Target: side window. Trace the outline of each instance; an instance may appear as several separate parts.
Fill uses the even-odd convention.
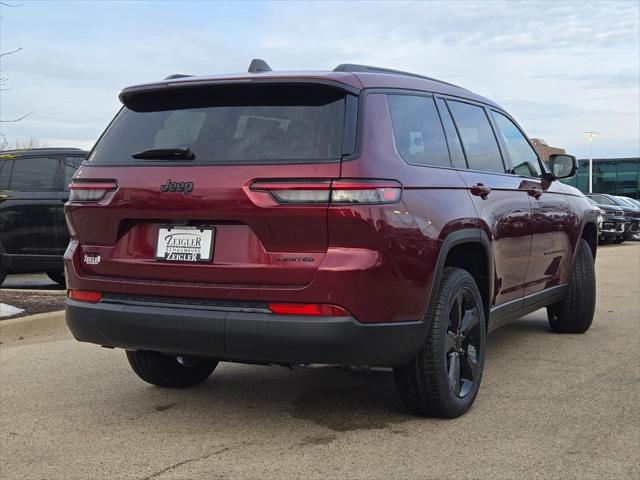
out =
[[[499,173],[505,173],[504,166],[494,133],[488,118],[483,108],[471,104],[455,101],[447,101],[450,110],[460,135],[470,169]]]
[[[517,126],[507,117],[500,113],[495,111],[491,111],[492,116],[497,126],[509,154],[513,167],[513,173],[517,175],[532,177],[541,177],[541,172],[537,155]]]
[[[452,164],[455,168],[466,169],[467,166],[460,140],[454,124],[447,106],[444,100],[439,97],[436,102],[445,131]]]
[[[13,164],[13,160],[4,159],[0,159],[0,190],[4,189],[8,189],[11,170]]]
[[[391,113],[396,147],[399,153],[407,163],[415,165],[432,166],[451,166],[447,145],[442,126],[433,98],[429,97],[391,94],[387,96]]]
[[[47,157],[28,157],[26,158],[19,158],[14,160],[14,166],[10,183],[10,188],[14,190],[33,191],[39,191],[54,190],[56,185],[56,179],[58,162],[55,159]]]
[[[70,184],[75,173],[82,163],[86,157],[76,156],[67,156],[62,158],[63,170],[63,176],[64,174],[63,182],[63,186],[66,191],[69,184]]]

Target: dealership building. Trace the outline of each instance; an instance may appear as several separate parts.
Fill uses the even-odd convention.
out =
[[[640,199],[640,158],[625,158],[593,159],[593,192],[617,195]],[[580,159],[578,162],[578,170],[576,176],[564,182],[578,188],[584,193],[588,193],[589,171],[588,159]]]
[[[640,200],[640,158],[634,158],[617,158],[593,159],[593,185],[592,192],[597,193],[604,193],[629,197]],[[589,159],[579,159],[577,175],[563,182],[576,187],[584,193],[589,193]],[[549,146],[543,139],[531,138],[532,144],[542,159],[546,162],[551,154],[565,154],[565,149]]]

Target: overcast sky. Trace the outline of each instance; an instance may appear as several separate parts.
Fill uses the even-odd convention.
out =
[[[391,2],[254,2],[86,2],[2,0],[23,5],[17,8],[2,7],[0,48],[3,52],[22,47],[20,52],[2,58],[2,77],[10,78],[1,95],[1,118],[7,121],[34,110],[32,115],[18,123],[1,123],[2,133],[10,139],[36,137],[52,146],[90,147],[120,106],[116,94],[127,85],[159,79],[171,73],[206,74],[245,71],[252,57],[264,58],[275,70],[330,69],[340,63],[360,63],[412,71],[456,83],[494,100],[514,115],[531,137],[539,137],[582,158],[589,152],[583,131],[594,130],[600,133],[593,143],[593,157],[640,156],[640,4],[639,0],[592,2],[581,1]]]

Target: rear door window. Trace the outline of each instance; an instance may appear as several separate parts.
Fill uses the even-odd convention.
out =
[[[453,101],[446,101],[449,107],[462,141],[469,169],[498,173],[506,173],[500,151],[492,128],[484,108],[463,102]]]
[[[132,154],[153,149],[191,149],[196,160],[164,160],[157,163],[211,164],[300,163],[340,160],[343,152],[343,134],[345,130],[345,117],[346,93],[339,89],[313,84],[256,84],[177,88],[167,91],[139,93],[127,101],[128,107],[123,108],[96,146],[88,161],[94,164],[130,164],[141,165],[153,163],[153,159],[133,159]]]
[[[63,186],[65,190],[68,190],[68,186],[71,182],[75,173],[82,163],[86,157],[82,156],[67,156],[62,158],[63,178]]]
[[[492,110],[491,114],[498,128],[498,131],[507,149],[513,168],[513,173],[517,175],[532,177],[540,177],[541,173],[538,157],[523,134],[513,122],[509,118],[502,114]]]
[[[391,94],[387,96],[390,108],[397,151],[407,163],[414,165],[431,166],[451,166],[447,145],[442,125],[433,98],[429,97]]]
[[[21,191],[41,191],[56,190],[58,170],[58,163],[57,159],[49,157],[25,157],[15,159],[10,182],[10,189]]]

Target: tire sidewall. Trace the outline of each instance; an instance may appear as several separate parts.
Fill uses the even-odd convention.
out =
[[[456,417],[468,410],[473,403],[478,393],[481,382],[486,354],[486,321],[481,294],[473,278],[467,271],[456,268],[452,275],[448,276],[441,286],[429,335],[431,337],[436,335],[438,339],[437,348],[428,355],[431,359],[433,365],[437,367],[438,382],[449,387],[441,390],[441,402],[447,406],[446,410]],[[463,398],[457,397],[449,386],[446,357],[445,342],[449,321],[449,313],[456,295],[461,290],[467,290],[472,294],[478,307],[480,326],[479,354],[478,359],[478,377],[474,382],[472,390]],[[427,339],[427,349],[429,344],[435,345]]]

